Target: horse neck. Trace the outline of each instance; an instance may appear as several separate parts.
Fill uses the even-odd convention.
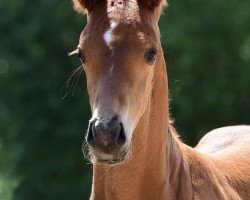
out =
[[[105,166],[94,164],[94,173],[92,193],[92,199],[103,199],[105,195],[107,199],[175,199],[175,193],[179,190],[178,185],[179,175],[185,171],[181,147],[181,145],[175,133],[173,133],[169,120],[168,105],[168,89],[165,63],[162,54],[162,59],[157,62],[157,64],[153,80],[153,88],[151,97],[146,109],[137,126],[133,134],[132,147],[130,157],[126,163],[114,166]],[[186,181],[182,180],[183,184]]]

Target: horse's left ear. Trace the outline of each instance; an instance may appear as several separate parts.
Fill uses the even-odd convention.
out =
[[[101,1],[103,0],[73,0],[74,8],[78,11],[83,13],[87,13],[91,12],[92,9]]]
[[[143,4],[150,8],[151,9],[153,9],[157,7],[165,7],[167,4],[167,0],[138,0],[138,3]]]

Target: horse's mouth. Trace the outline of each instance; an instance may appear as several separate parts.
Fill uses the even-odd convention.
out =
[[[108,165],[115,165],[123,163],[126,159],[127,158],[118,158],[120,159],[107,160],[97,159],[97,162],[101,164]]]
[[[101,153],[97,153],[93,151],[91,153],[91,159],[92,163],[96,162],[97,163],[105,165],[115,165],[124,163],[126,161],[128,152],[124,150],[120,153],[118,154],[120,155],[105,154]]]

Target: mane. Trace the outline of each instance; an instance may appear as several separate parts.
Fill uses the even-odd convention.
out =
[[[174,126],[174,119],[170,117],[169,118],[169,125],[168,134],[170,134],[177,140],[181,142],[183,142],[179,134]]]

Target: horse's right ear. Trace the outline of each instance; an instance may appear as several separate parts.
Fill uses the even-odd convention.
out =
[[[96,5],[96,4],[100,2],[102,0],[73,0],[73,2],[75,10],[79,11],[77,12],[87,13],[91,12],[91,11]]]

